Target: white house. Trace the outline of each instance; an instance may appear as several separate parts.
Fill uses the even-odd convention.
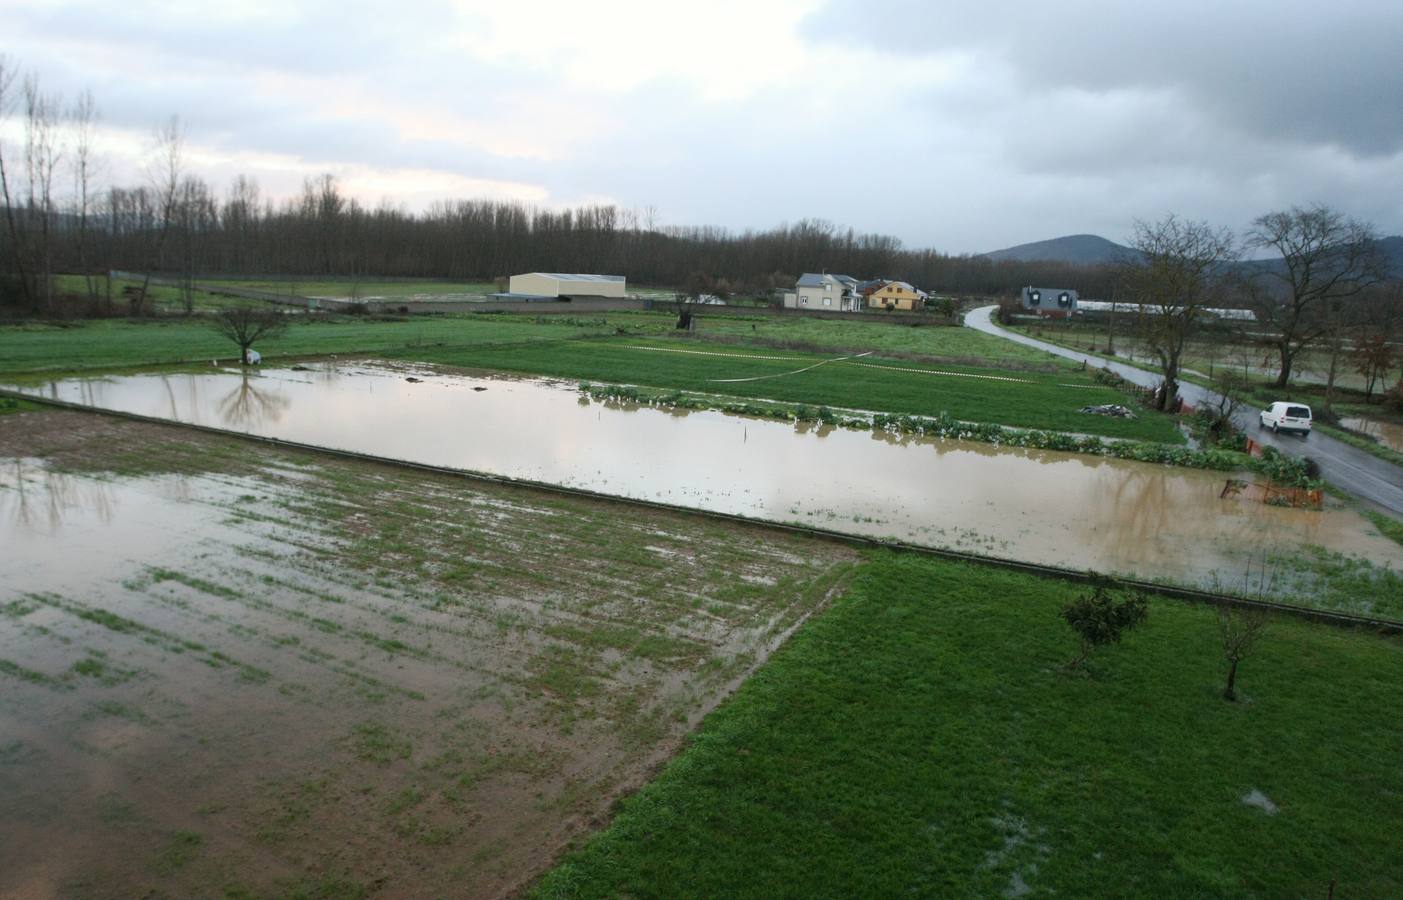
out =
[[[824,273],[805,273],[798,279],[794,292],[785,292],[783,306],[790,308],[833,311],[855,311],[861,308],[861,300],[857,293],[858,282],[849,276]]]
[[[538,273],[511,275],[508,294],[534,298],[604,297],[621,298],[625,297],[625,276],[586,274]]]

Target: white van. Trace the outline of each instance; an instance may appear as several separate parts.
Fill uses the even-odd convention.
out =
[[[1279,401],[1273,403],[1260,414],[1260,427],[1270,427],[1275,432],[1299,432],[1304,437],[1308,436],[1311,430],[1312,415],[1309,407],[1302,404]]]

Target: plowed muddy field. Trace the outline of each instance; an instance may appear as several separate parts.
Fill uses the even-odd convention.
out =
[[[0,884],[4,898],[179,896],[500,896],[529,881],[565,847],[609,816],[610,805],[674,752],[684,734],[793,630],[840,589],[856,562],[853,552],[833,544],[675,514],[261,447],[236,439],[77,413],[27,412],[0,418]]]

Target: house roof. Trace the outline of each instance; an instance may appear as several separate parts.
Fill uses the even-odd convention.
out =
[[[884,284],[882,287],[892,287],[902,289],[916,293],[916,289],[909,283],[902,281],[891,281]]]
[[[821,287],[826,284],[835,285],[842,284],[850,287],[856,286],[858,282],[852,276],[823,273],[803,273],[797,283],[797,287]]]
[[[580,281],[601,283],[610,282],[625,282],[625,276],[591,274],[573,273],[557,273],[535,272],[530,274],[566,281]]]

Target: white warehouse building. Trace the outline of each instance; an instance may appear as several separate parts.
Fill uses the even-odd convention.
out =
[[[511,276],[509,284],[509,294],[533,298],[574,298],[596,297],[623,298],[625,294],[625,277],[612,275],[545,273],[538,272]]]

